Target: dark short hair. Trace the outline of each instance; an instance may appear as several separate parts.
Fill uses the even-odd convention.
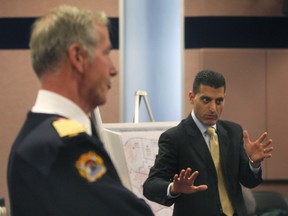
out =
[[[224,87],[224,93],[226,89],[226,85],[224,76],[220,73],[216,72],[212,70],[203,70],[199,72],[198,72],[194,80],[193,87],[193,93],[195,94],[199,92],[200,84],[206,85],[211,87],[216,88]]]

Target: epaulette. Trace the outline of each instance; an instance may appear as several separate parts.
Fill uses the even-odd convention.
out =
[[[68,136],[69,137],[77,136],[78,134],[87,132],[87,131],[86,127],[85,127],[76,121],[71,119],[61,118],[57,118],[52,124],[55,129],[61,138],[64,137]]]

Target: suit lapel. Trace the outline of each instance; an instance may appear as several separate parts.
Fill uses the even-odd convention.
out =
[[[217,175],[213,160],[211,156],[210,151],[205,141],[201,132],[195,123],[190,114],[185,120],[184,123],[185,132],[187,133],[190,138],[188,139],[192,141],[191,144],[196,154],[198,154],[199,158],[201,158],[202,162],[208,167],[208,169],[212,170],[216,177]]]
[[[220,154],[220,161],[222,168],[223,172],[225,172],[225,168],[224,168],[226,163],[228,163],[227,159],[228,157],[231,146],[231,143],[226,130],[219,124],[217,124],[217,133],[219,142]]]

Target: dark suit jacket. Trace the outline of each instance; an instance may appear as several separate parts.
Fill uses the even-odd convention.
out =
[[[113,164],[99,139],[82,132],[61,137],[55,128],[52,124],[59,116],[44,114],[29,113],[26,121],[12,148],[9,160],[8,173],[8,187],[9,191],[12,216],[77,216],[81,215],[90,216],[129,216],[152,216],[153,214],[151,210],[143,200],[138,198],[131,192],[122,185]],[[81,175],[86,171],[93,179],[89,181]],[[79,172],[77,162],[82,161],[82,172]],[[97,158],[89,156],[92,151],[92,155],[97,154]]]
[[[168,206],[175,204],[173,216],[212,216],[221,214],[221,206],[218,191],[216,170],[208,147],[200,131],[190,115],[185,119],[179,125],[164,132],[159,139],[159,152],[156,158],[154,166],[151,168],[148,179],[145,181],[143,193],[150,200]],[[217,131],[220,149],[220,158],[223,173],[229,196],[235,211],[239,215],[247,215],[241,189],[240,183],[249,188],[255,187],[262,182],[261,171],[258,176],[254,175],[249,166],[249,161],[243,147],[243,132],[241,127],[237,124],[231,122],[219,120],[217,123]],[[205,191],[199,192],[188,195],[182,194],[178,197],[173,199],[167,197],[167,186],[172,182],[174,174],[179,174],[180,171],[189,167],[192,168],[192,171],[199,171],[199,175],[195,181],[195,185],[206,184],[209,188]]]

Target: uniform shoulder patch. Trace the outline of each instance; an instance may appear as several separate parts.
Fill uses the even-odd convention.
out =
[[[72,137],[78,135],[79,133],[83,133],[87,131],[85,127],[77,122],[77,121],[70,119],[62,118],[58,118],[60,119],[55,120],[52,124],[56,130],[60,137],[64,137],[68,136]]]
[[[82,154],[76,162],[75,165],[80,175],[81,176],[90,182],[94,182],[99,179],[105,174],[107,169],[106,168],[103,159],[93,151],[89,151],[89,152]]]

